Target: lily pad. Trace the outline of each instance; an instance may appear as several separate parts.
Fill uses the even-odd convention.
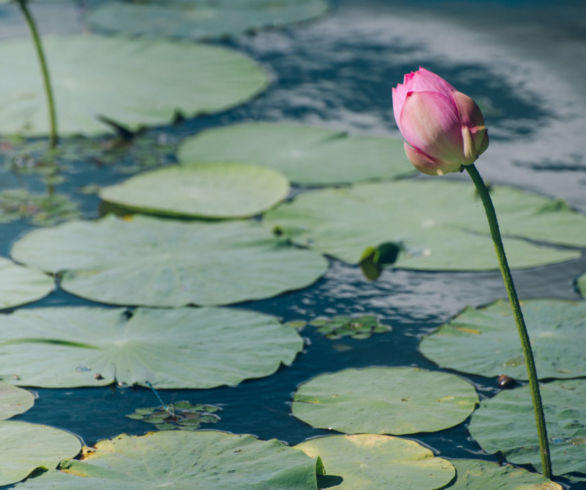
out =
[[[100,196],[103,200],[141,212],[148,212],[171,215],[212,218],[239,218],[253,216],[271,207],[286,197],[289,190],[288,180],[276,171],[259,166],[225,163],[173,166],[142,174],[119,184],[101,189]]]
[[[283,204],[265,214],[265,225],[291,238],[295,243],[321,251],[349,263],[359,263],[366,249],[393,242],[400,248],[395,265],[402,268],[445,270],[490,270],[498,267],[484,211],[469,182],[440,182],[428,180],[361,184],[345,189],[328,189],[304,193],[290,203]],[[505,239],[505,247],[512,267],[531,267],[580,257],[579,251],[564,250],[528,243],[527,239],[578,247],[586,247],[586,216],[573,211],[556,201],[507,187],[494,187],[492,192],[503,233],[512,237]]]
[[[508,465],[502,466],[496,463],[481,460],[459,459],[454,459],[449,461],[456,467],[457,477],[453,483],[444,488],[454,490],[481,490],[490,488],[492,490],[563,490],[562,486],[550,480],[545,480],[542,475]]]
[[[442,488],[454,478],[456,472],[449,461],[435,456],[432,451],[413,441],[384,435],[363,434],[361,435],[339,435],[322,437],[309,440],[295,446],[313,458],[321,458],[328,474],[343,477],[342,483],[327,488],[374,490],[385,488],[395,488],[403,490],[429,490]]]
[[[114,129],[100,120],[102,116],[132,131],[147,125],[169,123],[178,112],[193,115],[225,110],[249,99],[267,86],[267,75],[256,63],[241,54],[218,47],[165,41],[154,41],[86,35],[69,37],[47,37],[43,40],[54,88],[60,134],[94,134],[110,132]],[[48,121],[45,99],[37,63],[21,61],[35,59],[32,42],[27,39],[16,39],[0,43],[0,57],[3,61],[3,75],[0,79],[0,132],[28,135],[41,135],[48,133]]]
[[[182,0],[148,1],[138,2],[109,2],[89,12],[88,20],[92,27],[101,30],[137,35],[145,35],[165,37],[182,37],[199,40],[239,34],[264,27],[271,27],[289,24],[307,20],[321,16],[329,7],[325,0],[279,0],[278,2],[266,0]]]
[[[171,403],[164,406],[145,408],[138,408],[131,414],[127,415],[128,418],[141,421],[152,424],[159,430],[181,429],[184,430],[196,430],[200,428],[201,424],[217,423],[221,418],[216,412],[221,411],[220,407],[213,405],[198,404],[193,405],[187,401],[178,401],[180,402]]]
[[[74,457],[81,450],[81,443],[76,436],[68,432],[47,426],[23,422],[9,421],[1,421],[0,426],[0,439],[2,443],[0,447],[0,485],[7,485],[22,480],[38,468],[50,470],[56,468],[61,459]]]
[[[393,434],[397,435],[439,431],[457,425],[466,419],[474,409],[478,400],[474,387],[463,379],[451,374],[428,371],[416,368],[398,368],[372,367],[360,369],[347,369],[331,374],[321,375],[301,385],[294,396],[292,408],[293,415],[314,427],[332,429],[340,432],[353,433]]]
[[[389,179],[414,173],[404,154],[402,141],[397,139],[350,134],[319,127],[293,124],[260,122],[239,124],[208,130],[186,139],[180,146],[178,152],[178,159],[183,163],[228,161],[264,165],[280,171],[294,183],[316,185],[349,183],[377,179]]]
[[[515,322],[510,305],[507,301],[500,300],[490,305],[479,309],[467,308],[452,320],[431,334],[423,338],[420,347],[422,353],[441,367],[484,376],[498,376],[503,374],[516,379],[527,379],[525,364]],[[586,302],[575,302],[555,300],[531,300],[523,302],[522,307],[531,340],[538,374],[540,378],[566,378],[586,376],[586,353],[584,347],[586,340],[585,320],[586,316]]]
[[[583,297],[586,297],[586,274],[584,274],[578,278],[577,283],[578,288],[580,292]]]
[[[520,464],[532,464],[539,472],[541,468],[538,441],[528,385],[518,389],[502,391],[494,397],[482,402],[479,409],[473,414],[469,428],[470,432],[484,450],[490,453],[501,451],[509,462]],[[586,379],[556,381],[540,385],[550,446],[553,474],[568,476],[567,473],[577,472],[586,475]]]
[[[131,315],[127,310],[90,307],[56,307],[21,310],[1,318],[0,337],[0,356],[3,360],[0,378],[13,384],[51,388],[106,385],[116,381],[121,384],[149,386],[153,385],[158,388],[209,388],[222,385],[236,385],[245,379],[263,377],[274,373],[282,364],[290,365],[304,344],[295,330],[282,325],[273,317],[250,311],[219,308],[136,309]]]
[[[50,277],[38,270],[18,265],[7,259],[0,258],[0,309],[10,308],[35,301],[49,294],[54,289],[54,281]]]
[[[160,431],[137,437],[124,435],[97,443],[95,452],[90,452],[82,461],[72,460],[62,463],[60,468],[65,471],[49,472],[37,478],[28,480],[18,488],[66,489],[135,489],[184,488],[241,490],[280,489],[303,490],[316,489],[316,462],[298,450],[291,448],[276,440],[262,441],[250,435],[237,435],[216,431]]]
[[[12,416],[23,413],[30,409],[34,404],[35,397],[31,392],[14,386],[10,384],[0,381],[0,420],[11,418]]]
[[[380,323],[374,315],[363,315],[358,317],[344,316],[338,316],[331,318],[327,318],[319,317],[309,322],[312,326],[316,327],[318,331],[330,339],[338,339],[344,337],[349,336],[355,339],[365,339],[376,333],[383,333],[391,331],[392,327]]]
[[[12,255],[16,260],[36,266],[46,271],[55,273],[63,271],[61,287],[78,296],[105,303],[162,306],[177,306],[189,304],[210,305],[229,304],[247,300],[271,297],[287,291],[305,287],[319,278],[327,270],[327,261],[317,253],[292,247],[285,240],[274,237],[257,222],[228,222],[218,223],[182,222],[139,216],[125,220],[109,216],[96,222],[80,221],[66,223],[53,228],[33,231],[17,242],[12,249]]]

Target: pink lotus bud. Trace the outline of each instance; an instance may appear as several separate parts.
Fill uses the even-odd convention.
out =
[[[455,90],[446,80],[420,66],[419,71],[406,74],[403,83],[392,89],[394,117],[405,142],[404,146],[407,157],[418,170],[429,175],[442,175],[446,173],[459,171],[463,165],[471,165],[488,146],[488,135],[480,109],[470,97]]]

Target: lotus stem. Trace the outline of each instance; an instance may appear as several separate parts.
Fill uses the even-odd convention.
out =
[[[51,148],[55,148],[58,140],[57,127],[57,120],[51,81],[42,44],[36,24],[28,6],[28,0],[16,0],[27,23],[35,48],[41,69],[49,116],[49,123],[50,129],[49,140]]]
[[[544,414],[538,379],[532,350],[528,333],[505,253],[496,214],[489,191],[474,164],[464,166],[474,183],[484,206],[500,269],[516,323],[519,336],[521,341],[531,394],[538,435],[543,474],[548,480],[552,477],[550,453]]]

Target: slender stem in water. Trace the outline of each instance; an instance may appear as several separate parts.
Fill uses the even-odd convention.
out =
[[[16,0],[27,22],[36,51],[41,69],[46,97],[49,116],[50,130],[49,140],[51,148],[56,148],[58,138],[57,129],[57,121],[53,93],[49,73],[43,48],[36,24],[28,7],[28,0]]]
[[[550,452],[544,414],[534,359],[526,326],[503,246],[496,214],[489,192],[483,180],[475,166],[473,164],[464,166],[474,183],[484,206],[501,272],[513,312],[522,346],[532,399],[537,428],[543,474],[548,479],[552,478]]]

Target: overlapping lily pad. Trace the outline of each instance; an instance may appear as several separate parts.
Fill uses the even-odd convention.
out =
[[[138,35],[173,37],[182,37],[199,40],[239,34],[264,27],[278,26],[308,20],[322,15],[328,8],[327,0],[281,0],[277,1],[259,0],[180,0],[152,1],[132,2],[115,1],[101,5],[89,13],[88,20],[93,27],[102,30]]]
[[[49,426],[12,421],[1,421],[0,426],[0,470],[0,485],[7,485],[22,480],[38,468],[50,470],[55,468],[62,459],[75,457],[81,448],[81,443],[75,435]]]
[[[283,172],[293,183],[314,185],[352,183],[354,182],[377,179],[388,179],[412,173],[412,167],[405,158],[402,141],[398,139],[350,134],[319,127],[294,124],[257,122],[233,125],[205,131],[185,140],[179,147],[178,156],[183,163],[202,162],[220,162],[225,161],[264,165]]]
[[[360,435],[338,435],[312,439],[295,446],[313,458],[321,458],[328,476],[341,476],[342,482],[329,488],[375,490],[386,488],[395,488],[403,490],[428,490],[442,488],[454,478],[455,470],[451,463],[444,459],[435,457],[433,452],[413,441],[384,435],[364,434]]]
[[[503,391],[494,397],[482,402],[480,408],[473,414],[469,428],[470,432],[486,452],[493,453],[499,451],[503,453],[509,462],[520,464],[531,464],[540,472],[541,466],[538,442],[530,396],[529,385],[517,389]],[[586,480],[586,379],[556,381],[540,385],[550,446],[553,475],[563,475],[574,472],[582,473],[582,478]]]
[[[0,309],[8,308],[35,301],[49,294],[54,289],[54,281],[50,277],[38,270],[18,265],[7,259],[0,258]]]
[[[128,220],[109,216],[96,222],[71,222],[49,229],[33,231],[17,242],[12,249],[12,254],[18,261],[30,264],[53,273],[63,271],[61,287],[74,294],[100,302],[128,305],[177,306],[188,304],[211,305],[226,304],[274,296],[286,291],[304,287],[318,279],[327,270],[327,261],[317,253],[292,247],[285,240],[274,237],[258,223],[248,222],[205,223],[199,222],[181,222],[138,216]]]
[[[31,392],[12,385],[5,382],[0,381],[0,420],[7,419],[15,415],[25,412],[33,406],[35,398]]]
[[[61,134],[92,134],[109,132],[113,129],[98,119],[103,116],[133,130],[142,126],[169,123],[178,112],[191,115],[221,111],[248,100],[267,85],[267,75],[259,66],[244,55],[218,47],[165,41],[153,41],[85,35],[70,37],[46,37],[44,42],[56,99],[59,129]],[[0,79],[0,132],[28,135],[46,134],[48,130],[48,119],[44,94],[37,63],[22,61],[36,59],[32,43],[29,39],[16,39],[0,43],[0,57],[3,61],[3,75]]]
[[[60,468],[67,472],[50,472],[26,482],[18,488],[98,489],[113,488],[129,489],[188,488],[245,490],[278,489],[305,490],[316,489],[316,462],[298,450],[289,447],[276,440],[262,441],[250,435],[237,435],[215,431],[184,432],[180,431],[161,431],[139,437],[122,435],[110,440],[101,441],[96,444],[96,451],[88,454],[83,461],[72,460],[63,463]]]
[[[499,301],[480,309],[467,308],[448,323],[423,339],[420,348],[424,355],[442,367],[483,376],[497,376],[503,374],[518,379],[527,379],[527,374],[515,322],[510,305],[505,301]],[[586,302],[575,302],[555,300],[525,300],[522,306],[531,341],[539,378],[566,378],[586,376],[586,352],[584,348],[586,344]]]
[[[293,239],[297,243],[323,252],[349,263],[359,263],[367,247],[375,247],[392,242],[400,247],[396,265],[404,268],[446,270],[490,270],[498,267],[481,202],[474,194],[472,183],[466,182],[452,182],[429,180],[361,184],[345,189],[329,189],[304,193],[290,203],[283,204],[265,214],[266,225]],[[586,247],[586,216],[570,210],[563,203],[507,187],[494,187],[492,192],[503,233],[510,236],[578,247]],[[504,240],[511,267],[529,267],[558,262],[579,257],[579,251],[563,250],[534,244],[518,238],[509,238]]]
[[[147,386],[152,385],[159,388],[208,388],[223,385],[236,385],[245,379],[267,376],[275,372],[281,364],[290,365],[304,344],[295,330],[282,325],[272,317],[255,312],[220,308],[136,309],[131,316],[128,310],[85,307],[57,307],[21,310],[0,319],[0,356],[3,361],[0,370],[0,378],[17,385],[47,387],[51,388],[106,385],[116,381],[122,384]]]
[[[437,431],[457,425],[466,419],[474,409],[478,400],[474,387],[463,379],[454,375],[415,368],[395,368],[371,367],[362,369],[347,369],[331,374],[321,375],[301,385],[295,393],[292,408],[292,414],[314,427],[331,429],[347,433],[393,434],[398,435]]]
[[[120,184],[104,188],[100,192],[100,197],[106,201],[141,212],[208,218],[238,218],[253,216],[271,207],[286,197],[289,190],[288,181],[283,175],[271,169],[258,166],[226,163],[199,164],[175,166],[164,168],[136,176]]]

